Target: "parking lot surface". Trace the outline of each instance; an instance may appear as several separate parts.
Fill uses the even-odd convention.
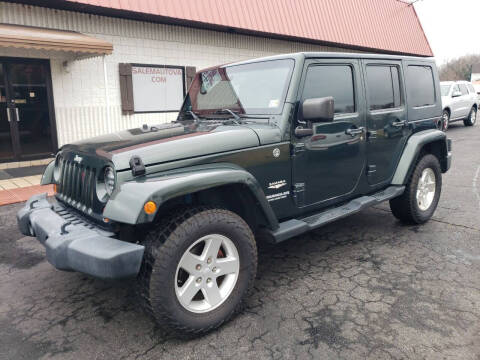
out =
[[[21,204],[0,207],[0,359],[204,359],[208,358],[265,359],[355,359],[359,358],[393,359],[479,359],[480,352],[480,126],[470,128],[453,124],[447,135],[453,139],[454,155],[452,169],[444,176],[441,201],[433,219],[423,226],[404,226],[391,215],[387,203],[276,246],[260,246],[258,275],[254,291],[248,300],[245,311],[218,330],[199,338],[185,339],[163,330],[141,311],[133,292],[133,282],[110,283],[90,278],[81,274],[56,271],[45,259],[44,250],[35,239],[22,236],[17,229],[15,215]]]

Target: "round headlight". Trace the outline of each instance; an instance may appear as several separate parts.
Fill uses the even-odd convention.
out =
[[[104,180],[106,193],[110,196],[112,194],[115,187],[115,173],[112,167],[106,167],[104,173]]]

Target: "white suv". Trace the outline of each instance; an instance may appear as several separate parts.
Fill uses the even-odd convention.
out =
[[[441,89],[443,112],[441,125],[443,132],[447,130],[451,122],[463,120],[465,126],[472,126],[476,123],[477,111],[479,104],[478,96],[472,84],[466,81],[446,81],[441,83]]]

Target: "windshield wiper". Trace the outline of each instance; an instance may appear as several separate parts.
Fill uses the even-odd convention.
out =
[[[236,121],[241,121],[241,119],[270,119],[270,117],[266,116],[260,116],[254,115],[242,114],[227,108],[228,109],[224,109],[216,111],[215,114],[228,113],[232,115]]]
[[[236,121],[240,121],[241,119],[241,117],[235,112],[230,109],[226,108],[226,109],[219,110],[215,112],[216,114],[227,113],[228,113],[233,116],[234,120]]]
[[[198,115],[194,112],[190,110],[185,112],[187,113],[192,116],[192,117],[196,123],[199,123],[201,120]]]

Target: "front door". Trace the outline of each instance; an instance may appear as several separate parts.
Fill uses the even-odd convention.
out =
[[[369,184],[373,186],[383,184],[389,181],[396,167],[400,155],[410,132],[407,121],[407,110],[405,104],[405,96],[402,66],[400,61],[386,61],[364,60],[364,72],[367,102],[367,172]]]
[[[294,152],[294,189],[297,206],[302,207],[314,205],[327,205],[333,201],[337,201],[342,197],[347,197],[354,193],[365,168],[365,125],[364,98],[360,79],[361,73],[359,60],[354,59],[324,59],[316,61],[311,61],[306,64],[301,87],[300,104],[306,99],[333,96],[335,104],[335,116],[333,122],[320,122],[309,124],[313,129],[313,135],[295,139]],[[298,123],[302,122],[300,113]]]
[[[48,62],[41,60],[20,59],[12,58],[0,58],[0,162],[16,160],[17,161],[39,158],[50,156],[56,148],[55,133],[52,107],[50,74]]]

